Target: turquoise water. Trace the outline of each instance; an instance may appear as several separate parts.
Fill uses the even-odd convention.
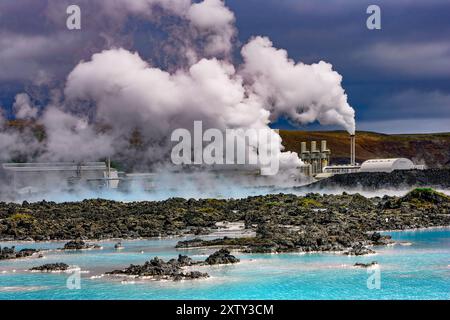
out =
[[[201,267],[196,269],[210,273],[211,279],[176,282],[138,281],[125,283],[118,279],[96,277],[107,271],[125,267],[132,263],[141,264],[153,256],[158,256],[165,259],[175,257],[180,253],[187,254],[197,260],[205,259],[212,250],[198,250],[178,251],[173,247],[179,239],[145,240],[123,242],[125,249],[117,252],[113,248],[114,242],[100,242],[104,249],[79,252],[64,252],[53,251],[45,252],[45,259],[26,259],[0,262],[0,299],[450,299],[450,228],[419,231],[389,232],[395,240],[410,244],[375,248],[378,254],[364,257],[349,257],[336,254],[236,254],[241,260],[240,264],[229,266]],[[31,273],[25,270],[31,267],[54,262],[63,262],[81,267],[80,289],[67,289],[66,282],[71,273],[51,274]],[[374,271],[353,267],[354,262],[370,262],[374,260],[379,262],[379,289],[368,289],[367,281]],[[63,243],[54,242],[50,243],[17,244],[17,248],[29,247],[53,249],[61,247]]]

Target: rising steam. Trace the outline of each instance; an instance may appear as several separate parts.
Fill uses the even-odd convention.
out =
[[[236,33],[234,13],[220,0],[206,0],[195,4],[188,0],[178,1],[154,0],[101,1],[103,12],[113,19],[123,19],[123,15],[137,15],[147,17],[151,22],[160,12],[154,7],[162,7],[164,13],[176,16],[187,23],[186,41],[181,49],[187,62],[173,70],[167,71],[153,65],[138,53],[124,48],[112,47],[93,54],[89,61],[82,61],[68,74],[62,96],[54,99],[39,113],[26,94],[17,95],[14,107],[16,117],[35,121],[45,129],[46,136],[43,142],[27,136],[4,132],[0,134],[0,159],[7,159],[17,152],[32,152],[39,160],[95,160],[109,156],[123,158],[145,159],[145,163],[165,161],[170,148],[168,141],[173,130],[179,128],[191,129],[195,120],[202,120],[206,127],[224,130],[228,128],[259,129],[267,128],[271,122],[284,115],[295,123],[304,124],[316,121],[325,125],[340,125],[352,134],[355,130],[354,110],[349,106],[345,92],[341,85],[342,77],[332,69],[332,65],[323,61],[310,65],[291,60],[286,51],[275,48],[268,38],[259,36],[251,39],[240,49],[243,61],[240,65],[232,64],[231,59]],[[281,139],[273,132],[278,137],[275,148],[281,157],[282,165],[294,167],[301,163],[296,154],[282,151]],[[6,122],[1,119],[0,127]]]

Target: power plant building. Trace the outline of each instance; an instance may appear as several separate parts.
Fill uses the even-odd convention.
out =
[[[48,190],[64,190],[81,183],[93,187],[100,187],[104,182],[105,176],[108,172],[107,165],[103,162],[93,162],[79,163],[62,162],[58,163],[3,163],[0,167],[0,177],[5,181],[12,191],[20,193],[31,193]]]
[[[362,172],[391,172],[395,170],[409,170],[416,169],[416,167],[412,161],[408,159],[404,158],[393,158],[391,159],[373,159],[363,162],[359,171]]]
[[[324,167],[328,166],[330,159],[331,151],[327,147],[327,143],[324,139],[321,143],[320,149],[317,148],[317,141],[312,141],[310,150],[307,149],[307,142],[301,142],[301,148],[300,157],[302,161],[306,164],[309,171],[308,174],[311,175],[315,175],[322,172]]]
[[[0,180],[2,189],[0,193],[9,194],[27,194],[40,193],[48,191],[66,191],[75,190],[79,187],[94,189],[115,189],[123,191],[131,190],[137,187],[144,190],[154,190],[155,174],[149,173],[125,173],[112,169],[109,162],[83,162],[79,163],[71,162],[49,163],[6,163],[0,164]],[[361,172],[391,172],[395,170],[425,169],[424,165],[416,165],[410,160],[405,158],[377,159],[368,160],[359,165],[356,161],[355,135],[350,136],[350,160],[348,164],[330,165],[331,152],[327,145],[327,141],[321,140],[319,149],[316,141],[311,141],[309,150],[306,142],[300,142],[300,157],[304,164],[298,168],[304,175],[318,179],[327,178],[336,174],[347,174]],[[219,167],[209,168],[220,176],[228,174],[245,176],[247,175],[254,176],[259,174],[258,168],[240,166],[235,168],[227,166]]]
[[[426,169],[424,165],[416,165],[410,160],[406,158],[378,159],[371,159],[366,161],[361,164],[356,163],[356,149],[355,136],[354,134],[350,136],[350,160],[349,164],[333,165],[329,165],[331,152],[327,147],[327,142],[322,140],[320,150],[317,149],[317,145],[315,141],[311,141],[311,151],[307,150],[306,142],[301,142],[301,151],[300,156],[303,162],[305,162],[309,171],[303,170],[303,173],[308,175],[313,176],[317,179],[327,178],[336,174],[345,174],[361,172],[391,172],[395,170],[411,170],[415,169],[420,170]]]

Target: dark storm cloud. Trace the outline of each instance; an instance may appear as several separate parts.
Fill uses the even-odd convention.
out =
[[[123,38],[118,35],[112,36],[117,30],[116,26],[108,20],[96,19],[95,14],[95,3],[87,1],[77,1],[83,8],[83,27],[81,31],[71,31],[67,29],[66,24],[67,15],[66,8],[73,2],[65,0],[30,0],[8,1],[2,0],[0,4],[0,70],[0,83],[11,81],[31,82],[38,84],[60,81],[80,60],[88,58],[94,53],[109,45],[125,45]],[[109,43],[111,38],[114,43]]]
[[[189,27],[186,21],[187,10],[191,4],[191,0],[20,0],[14,1],[0,0],[0,71],[0,86],[12,81],[24,82],[32,82],[39,85],[47,82],[64,80],[67,75],[80,61],[89,59],[93,53],[114,47],[121,47],[131,51],[138,50],[140,55],[153,64],[168,69],[185,57],[184,48],[191,39],[186,31]],[[81,30],[68,30],[66,26],[67,15],[66,8],[74,3],[81,8]],[[195,17],[189,17],[191,23],[203,23],[201,13]],[[224,31],[227,29],[224,21],[218,21]],[[220,44],[226,46],[227,39],[221,39]],[[178,17],[183,16],[184,20]]]
[[[426,113],[428,127],[433,128],[433,119],[448,119],[450,132],[449,99],[450,81],[450,1],[444,0],[417,1],[409,0],[322,0],[227,0],[226,4],[235,12],[240,42],[245,44],[252,35],[268,35],[276,46],[287,49],[291,58],[308,63],[324,60],[330,62],[338,72],[342,74],[351,105],[356,109],[357,119],[369,127],[372,122],[376,131],[380,121],[390,120],[413,119],[421,120]],[[138,50],[144,58],[166,68],[177,58],[173,48],[183,45],[183,39],[167,38],[164,22],[157,21],[157,28],[139,19],[139,14],[127,19],[117,8],[117,0],[80,0],[76,1],[60,0],[0,0],[0,105],[10,107],[13,95],[30,86],[61,86],[68,74],[80,60],[87,60],[94,53],[113,46],[118,46]],[[83,10],[83,32],[69,31],[65,28],[67,6],[73,3],[81,4]],[[366,7],[371,4],[380,5],[382,12],[382,30],[371,31],[366,28]],[[112,3],[105,12],[103,3]],[[171,46],[163,46],[167,41],[171,42]]]
[[[443,118],[447,120],[447,131],[450,131],[450,102],[448,98],[450,91],[450,0],[418,1],[401,0],[397,1],[333,0],[316,1],[310,0],[271,0],[265,1],[249,0],[245,1],[231,0],[227,3],[236,13],[241,42],[253,34],[269,35],[277,46],[287,48],[291,58],[309,63],[324,60],[331,62],[336,70],[342,74],[351,105],[356,109],[357,118],[367,130],[373,124],[372,130],[385,130],[386,126],[380,126],[382,121],[394,119],[426,119],[426,126],[432,131],[436,122],[442,131]],[[369,4],[380,5],[382,17],[382,30],[371,31],[366,28],[366,10]]]
[[[263,1],[251,0],[243,1],[231,0],[227,3],[236,12],[238,28],[243,41],[254,33],[269,35],[278,46],[287,48],[291,56],[306,62],[311,62],[323,59],[331,61],[335,66],[347,69],[346,73],[356,80],[366,81],[388,71],[391,66],[398,72],[390,75],[402,79],[404,70],[408,80],[411,74],[410,67],[417,63],[416,67],[420,67],[415,78],[436,74],[450,76],[447,70],[436,68],[436,61],[441,62],[450,56],[448,35],[450,31],[450,1],[404,1],[326,0],[322,1],[304,0],[300,1],[290,0],[269,0]],[[376,3],[382,8],[382,30],[371,31],[366,28],[367,10],[368,5]]]
[[[14,1],[0,0],[0,105],[7,110],[6,114],[11,116],[11,108],[16,94],[26,91],[37,105],[44,105],[48,99],[48,93],[54,88],[62,89],[67,76],[80,61],[89,59],[93,54],[112,47],[120,47],[130,50],[138,50],[143,57],[157,65],[161,64],[167,67],[180,52],[174,52],[172,48],[184,44],[175,36],[176,32],[171,31],[170,45],[160,46],[168,37],[164,19],[155,18],[154,26],[150,24],[148,14],[136,12],[132,16],[120,6],[130,5],[133,9],[133,0],[20,0]],[[71,3],[81,6],[82,30],[68,30],[66,26],[67,15],[66,10]],[[139,3],[158,3],[158,0],[146,0]],[[154,6],[153,12],[163,11],[162,7]],[[169,19],[175,19],[169,15]]]

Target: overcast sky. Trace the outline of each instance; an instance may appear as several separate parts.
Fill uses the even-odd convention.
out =
[[[414,1],[410,0],[382,1],[348,0],[229,0],[225,3],[235,14],[239,42],[244,45],[250,37],[258,35],[269,36],[275,47],[286,49],[293,60],[308,63],[326,60],[343,76],[343,86],[347,93],[350,105],[355,109],[358,129],[391,133],[437,132],[450,131],[450,0]],[[60,26],[65,24],[64,6],[69,2],[64,0],[0,0],[0,106],[9,113],[16,94],[25,91],[29,93],[38,105],[44,105],[49,91],[54,87],[62,87],[70,71],[82,60],[87,60],[94,53],[113,46],[119,46],[138,51],[145,58],[155,64],[169,69],[174,59],[156,39],[162,39],[175,44],[182,39],[164,39],[164,23],[154,24],[133,18],[118,22],[114,15],[103,16],[96,3],[106,0],[88,1],[79,1],[83,10],[83,32],[70,32]],[[366,10],[369,4],[378,4],[381,9],[381,30],[367,30],[366,25]],[[314,124],[302,128],[313,129],[335,129]],[[236,45],[234,58],[239,61],[239,44]],[[280,120],[278,126],[291,127],[286,121]]]

